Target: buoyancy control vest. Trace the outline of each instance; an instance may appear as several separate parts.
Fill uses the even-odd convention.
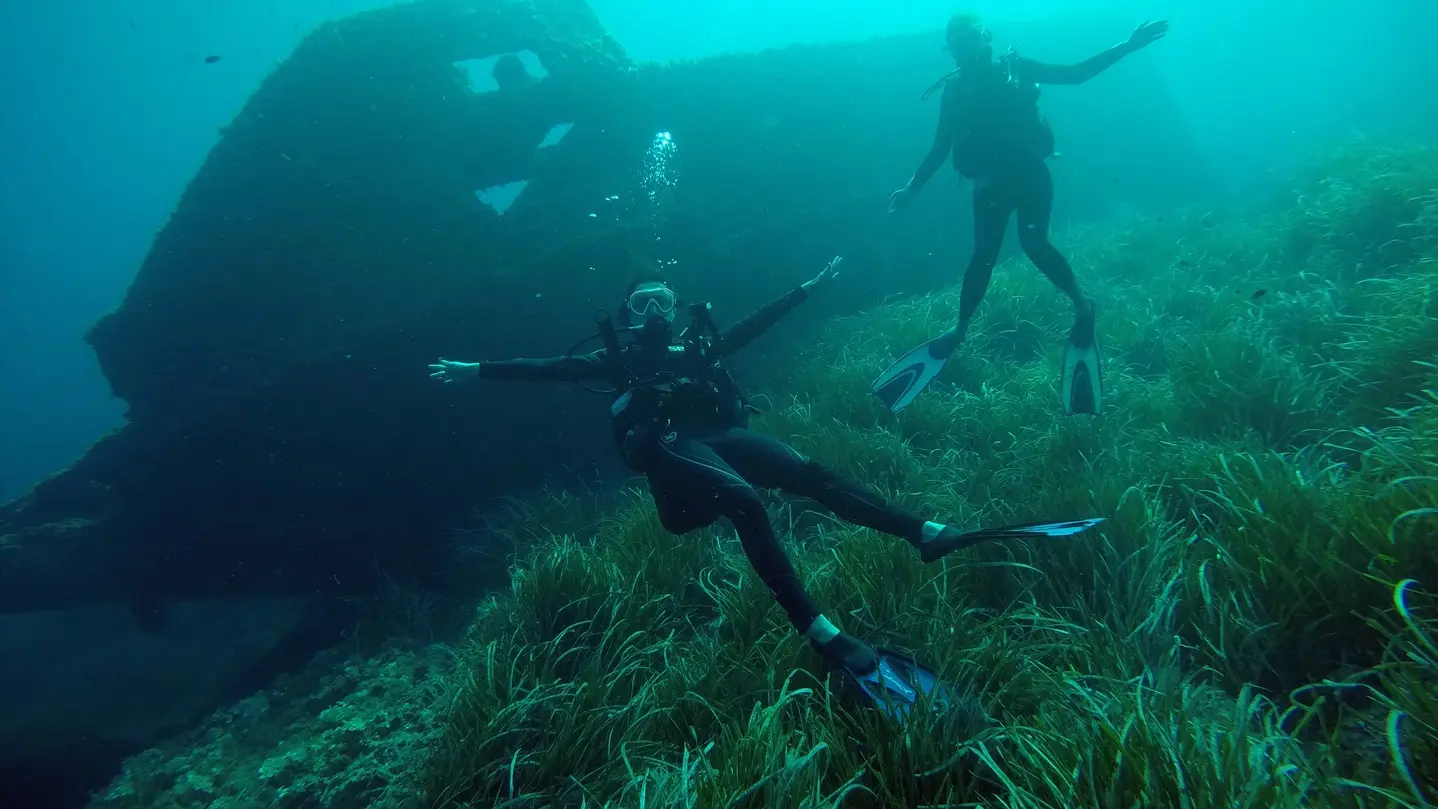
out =
[[[605,317],[600,320],[600,334],[604,341],[606,362],[616,395],[610,406],[612,432],[623,461],[634,471],[647,472],[658,441],[671,440],[680,433],[704,434],[747,425],[749,415],[753,410],[739,386],[712,351],[718,333],[709,317],[709,303],[691,304],[691,323],[677,342],[666,340],[657,344],[640,341],[623,347],[611,319]]]
[[[968,76],[959,71],[949,79],[945,94],[953,94],[947,114],[951,115],[956,132],[952,152],[953,167],[964,177],[973,179],[1027,166],[1052,156],[1055,144],[1052,128],[1039,109],[1038,101],[1041,91],[1037,83],[1025,80],[1021,74],[1019,57],[1011,51],[1002,57],[996,70]]]

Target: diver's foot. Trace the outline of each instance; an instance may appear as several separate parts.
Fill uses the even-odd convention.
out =
[[[946,359],[963,342],[963,332],[959,327],[954,327],[932,340],[929,344],[930,353],[937,359]]]
[[[1074,302],[1075,308],[1075,324],[1088,324],[1091,329],[1091,324],[1096,320],[1096,302],[1092,297],[1084,296]]]
[[[917,547],[924,562],[933,562],[971,543],[967,541],[966,532],[953,526],[932,522],[926,522],[922,529]]]
[[[830,664],[860,677],[871,672],[878,666],[878,656],[873,648],[853,636],[841,631],[829,640],[822,642],[811,639],[811,646]]]

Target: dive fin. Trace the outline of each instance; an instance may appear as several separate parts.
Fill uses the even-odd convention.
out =
[[[905,354],[895,362],[872,383],[871,391],[895,414],[908,406],[914,399],[941,371],[952,349],[944,351],[946,335],[923,344]]]
[[[947,528],[932,540],[921,543],[919,547],[922,560],[927,563],[936,561],[955,551],[985,542],[1034,537],[1062,537],[1076,535],[1102,522],[1106,518],[1087,518],[1060,522],[1039,522],[984,529],[963,533]]]
[[[892,719],[903,721],[922,697],[927,697],[931,708],[938,714],[946,711],[950,703],[950,694],[935,672],[914,660],[891,649],[879,647],[875,649],[878,664],[867,673],[859,674],[845,669],[845,673],[873,702],[878,709]]]
[[[1102,407],[1102,385],[1100,357],[1096,340],[1095,312],[1092,305],[1077,315],[1070,334],[1070,343],[1065,352],[1061,383],[1061,394],[1065,415],[1071,415],[1076,413],[1097,415]]]

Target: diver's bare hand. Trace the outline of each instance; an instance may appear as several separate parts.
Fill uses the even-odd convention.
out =
[[[806,292],[811,291],[815,288],[825,284],[838,275],[838,271],[843,259],[840,257],[835,257],[817,276],[802,285]]]
[[[1169,29],[1169,22],[1164,20],[1154,22],[1146,21],[1138,26],[1133,32],[1127,42],[1128,48],[1132,51],[1137,51],[1164,37]]]
[[[913,191],[908,185],[892,193],[889,200],[888,212],[892,214],[897,212],[906,207],[912,201]]]
[[[447,360],[440,358],[437,363],[429,365],[430,377],[446,384],[468,380],[479,374],[481,363],[469,363]]]

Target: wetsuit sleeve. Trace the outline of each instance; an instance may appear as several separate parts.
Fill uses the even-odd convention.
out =
[[[578,381],[604,379],[607,375],[604,350],[587,354],[544,358],[522,358],[499,361],[480,362],[479,378],[487,379],[542,382],[557,381]]]
[[[719,356],[728,356],[743,348],[770,328],[807,298],[808,292],[801,286],[795,288],[785,295],[767,304],[744,319],[723,331],[716,342],[715,349]]]
[[[1026,80],[1035,83],[1061,85],[1077,85],[1088,81],[1115,64],[1132,51],[1126,42],[1112,47],[1082,62],[1070,65],[1057,65],[1044,63],[1020,57],[1017,60],[1018,73]]]
[[[940,108],[936,130],[930,150],[913,176],[908,186],[910,192],[918,192],[947,160],[951,152],[956,133],[954,115],[956,110],[955,93],[956,82],[951,81],[946,83],[940,101]]]

